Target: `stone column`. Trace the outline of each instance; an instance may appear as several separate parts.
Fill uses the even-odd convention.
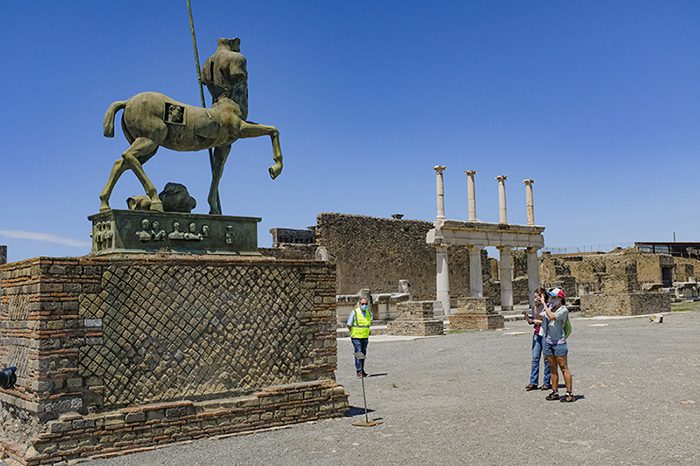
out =
[[[526,186],[526,195],[527,217],[527,225],[535,225],[534,218],[534,209],[533,194],[532,185],[535,181],[532,179],[527,179],[522,181]]]
[[[534,292],[539,286],[539,260],[537,254],[538,248],[528,247],[527,250],[527,267],[528,279],[529,301],[531,307],[534,306]]]
[[[510,248],[506,247],[499,247],[500,254],[499,267],[501,290],[501,310],[506,311],[513,310],[513,296],[512,273],[512,253]]]
[[[477,221],[476,215],[475,192],[474,176],[477,172],[474,170],[470,170],[464,172],[467,177],[468,208],[469,216],[468,221]]]
[[[495,178],[499,183],[499,223],[507,224],[506,196],[505,189],[505,180],[507,180],[507,176],[502,175]]]
[[[449,280],[448,257],[448,247],[440,245],[436,247],[436,280],[437,300],[442,303],[445,317],[450,315],[450,293]]]
[[[481,251],[484,247],[480,245],[468,245],[469,253],[469,269],[470,291],[470,297],[483,297],[483,283],[481,259]]]
[[[438,221],[442,220],[443,222],[445,219],[444,196],[444,191],[443,172],[446,168],[446,166],[439,165],[433,167],[436,172],[437,204],[437,215],[436,220]]]

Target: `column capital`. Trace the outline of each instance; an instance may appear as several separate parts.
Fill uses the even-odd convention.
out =
[[[468,176],[472,176],[476,174],[477,173],[476,170],[468,170],[463,173]]]
[[[499,175],[501,176],[497,176],[495,179],[500,182],[507,180],[507,176],[503,175]]]
[[[535,182],[535,180],[533,179],[525,179],[527,180],[523,180],[523,183],[529,186]]]
[[[436,165],[435,167],[434,165],[434,170],[439,174],[441,174],[446,168],[446,166],[440,165]]]

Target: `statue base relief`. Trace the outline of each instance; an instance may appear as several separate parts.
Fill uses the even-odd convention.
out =
[[[98,255],[129,253],[222,254],[245,255],[260,255],[257,248],[257,223],[263,219],[254,217],[241,217],[170,212],[115,210],[110,210],[87,217],[92,223],[92,253]]]

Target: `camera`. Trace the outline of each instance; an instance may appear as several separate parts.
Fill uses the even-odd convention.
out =
[[[16,372],[17,368],[13,366],[5,368],[0,371],[0,388],[7,389],[14,388],[17,379]]]

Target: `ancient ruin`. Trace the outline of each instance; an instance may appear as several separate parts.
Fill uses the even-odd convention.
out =
[[[433,229],[427,233],[426,242],[434,246],[436,250],[437,273],[436,280],[437,298],[441,303],[447,314],[451,314],[448,250],[453,246],[463,246],[469,249],[470,304],[461,306],[462,312],[474,312],[474,319],[451,319],[451,325],[465,325],[468,320],[481,319],[490,322],[488,328],[502,328],[503,322],[496,317],[491,303],[484,297],[481,270],[481,251],[488,246],[498,247],[500,254],[499,266],[501,310],[513,310],[512,265],[512,250],[516,248],[527,248],[528,291],[531,296],[539,285],[539,272],[537,251],[545,245],[542,234],[544,227],[534,225],[534,209],[532,205],[532,180],[526,180],[528,208],[528,225],[508,224],[505,191],[506,176],[495,177],[499,184],[499,224],[476,221],[474,190],[474,179],[475,171],[465,171],[468,178],[468,192],[469,218],[467,222],[446,220],[444,206],[444,185],[443,176],[444,166],[436,166],[437,204],[437,214]]]
[[[237,139],[270,135],[276,164],[269,170],[273,180],[283,168],[277,128],[247,122],[247,75],[244,58],[238,51],[239,40],[219,39],[217,53],[207,61],[203,75],[215,101],[211,110],[183,105],[159,93],[144,93],[110,106],[104,121],[104,136],[113,137],[115,112],[124,108],[122,127],[131,146],[115,164],[101,198],[100,214],[91,215],[93,255],[76,258],[36,258],[0,266],[0,357],[4,366],[16,366],[16,387],[0,389],[0,433],[4,451],[15,461],[31,465],[65,462],[88,457],[103,458],[190,439],[239,432],[344,415],[348,407],[346,392],[334,379],[337,362],[335,317],[336,267],[325,260],[285,260],[261,256],[257,247],[257,218],[221,216],[217,187],[232,143]],[[212,215],[191,214],[195,199],[169,191],[172,204],[161,199],[141,167],[161,146],[189,152],[213,147],[212,182],[208,199]],[[108,203],[114,185],[127,168],[135,172],[150,199],[149,210],[111,210]],[[145,204],[135,199],[132,207]]]

